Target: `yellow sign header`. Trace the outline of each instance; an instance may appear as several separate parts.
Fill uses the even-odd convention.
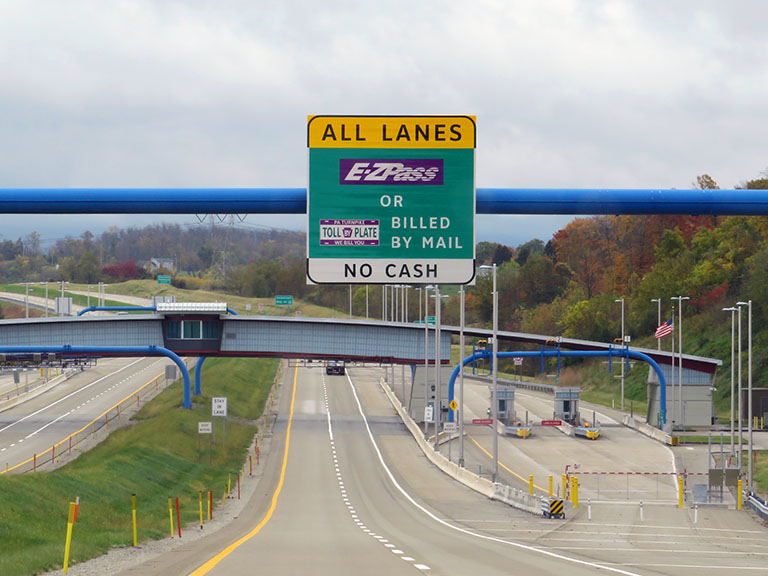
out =
[[[308,148],[391,148],[395,149],[410,148],[437,149],[435,148],[472,149],[476,146],[475,116],[308,116]]]

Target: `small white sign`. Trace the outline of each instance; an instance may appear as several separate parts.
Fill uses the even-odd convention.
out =
[[[213,397],[212,400],[212,416],[227,416],[227,397]]]
[[[456,432],[457,428],[457,426],[456,422],[445,422],[443,428],[445,432],[447,432],[451,433]]]
[[[514,360],[514,364],[515,366],[519,366],[523,365],[523,358],[521,357],[515,357]]]
[[[264,309],[264,303],[260,302],[258,304],[258,309],[259,311],[263,311]]]
[[[252,310],[252,306],[251,303],[247,303],[245,307],[246,311],[250,311]]]
[[[212,432],[212,422],[199,422],[198,425],[198,433],[201,434],[211,434]]]
[[[424,411],[425,417],[425,421],[430,423],[435,421],[434,420],[434,409],[433,405],[430,404],[425,407],[425,413]]]

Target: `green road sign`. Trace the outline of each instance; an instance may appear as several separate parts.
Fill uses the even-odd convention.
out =
[[[475,156],[475,122],[473,116],[373,116],[359,117],[313,116],[308,119],[309,171],[308,202],[308,278],[315,283],[367,284],[397,282],[443,284],[465,284],[474,278]]]
[[[157,278],[157,283],[160,284],[171,284],[171,276],[169,275],[158,275]]]
[[[287,306],[293,305],[293,295],[275,295],[275,305],[281,306],[282,305],[289,305]]]

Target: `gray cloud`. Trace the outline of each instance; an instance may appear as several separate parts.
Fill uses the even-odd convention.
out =
[[[764,2],[575,0],[518,1],[502,0],[363,3],[352,1],[221,2],[81,1],[5,1],[0,9],[0,186],[286,186],[306,186],[306,114],[476,114],[478,118],[477,185],[483,187],[687,188],[699,173],[709,173],[725,188],[756,176],[768,166],[762,134],[768,122],[768,41],[762,29],[768,10]],[[567,217],[486,217],[477,236],[518,245],[534,235],[547,241]],[[55,217],[57,229],[79,235],[82,224],[154,222],[161,217],[104,217],[96,219]],[[0,233],[13,238],[35,229],[41,217],[14,217]],[[302,218],[270,218],[273,225],[304,227]]]

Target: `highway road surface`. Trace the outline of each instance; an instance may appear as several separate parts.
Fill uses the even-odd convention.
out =
[[[640,510],[634,504],[603,504],[590,511],[569,509],[567,520],[548,520],[485,498],[448,478],[425,458],[394,410],[378,382],[382,370],[352,369],[344,376],[328,376],[318,367],[286,370],[280,393],[280,410],[263,476],[250,501],[232,523],[207,537],[191,542],[177,542],[170,552],[124,570],[123,575],[201,575],[309,574],[313,576],[366,575],[558,575],[581,576],[597,574],[651,575],[768,574],[768,531],[743,512],[711,509],[694,512],[663,503]],[[517,460],[512,440],[504,439],[504,457],[512,469],[531,459],[530,455]],[[548,439],[539,438],[539,453],[546,456]]]
[[[171,363],[167,358],[109,358],[99,359],[97,365],[80,372],[39,395],[4,411],[0,412],[0,467],[4,470],[44,452],[83,427],[156,376],[164,373],[165,365]],[[43,470],[48,463],[40,461]]]

